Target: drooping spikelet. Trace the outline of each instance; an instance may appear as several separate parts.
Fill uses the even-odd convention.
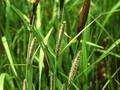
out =
[[[56,56],[59,56],[61,44],[64,33],[65,26],[66,22],[64,21],[61,26],[58,36],[58,39],[56,45]]]
[[[73,80],[75,76],[79,65],[80,57],[80,51],[78,51],[76,56],[75,57],[73,61],[72,66],[70,70],[68,81],[68,88],[69,86],[70,85],[72,80]]]

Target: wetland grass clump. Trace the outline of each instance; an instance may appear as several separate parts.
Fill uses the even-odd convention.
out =
[[[120,90],[120,61],[120,33],[119,35],[120,27],[119,25],[120,21],[120,1],[116,0],[109,0],[109,4],[107,0],[34,0],[30,3],[31,0],[19,0],[19,2],[16,0],[1,0],[0,7],[0,54],[0,90]]]

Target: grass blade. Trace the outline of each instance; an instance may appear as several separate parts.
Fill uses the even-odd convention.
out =
[[[5,88],[10,90],[14,90],[15,89],[13,84],[12,80],[9,79],[11,79],[9,75],[5,73],[2,73],[0,76],[0,90],[5,90]],[[8,84],[6,88],[5,85],[7,83],[8,81]]]
[[[8,58],[10,63],[11,69],[12,67],[13,72],[15,75],[16,77],[17,75],[17,73],[14,66],[12,55],[11,55],[9,47],[7,42],[6,37],[3,36],[2,38],[2,42],[6,52]]]

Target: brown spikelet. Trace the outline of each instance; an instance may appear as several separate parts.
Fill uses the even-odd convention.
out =
[[[78,34],[84,27],[87,20],[88,15],[90,6],[90,0],[84,0],[83,6],[80,16],[80,20],[79,25],[77,31]]]
[[[34,21],[36,14],[37,7],[40,0],[32,0],[33,8],[32,9],[32,13],[30,19],[30,24],[31,26]]]

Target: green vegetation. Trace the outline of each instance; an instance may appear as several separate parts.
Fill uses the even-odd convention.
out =
[[[91,0],[90,11],[87,6],[89,13],[87,17],[87,11],[84,10],[83,9],[84,4],[83,4],[85,0],[39,0],[33,0],[33,3],[29,0],[1,0],[0,3],[0,90],[120,90],[120,24],[120,0]],[[84,11],[86,12],[83,14]]]

